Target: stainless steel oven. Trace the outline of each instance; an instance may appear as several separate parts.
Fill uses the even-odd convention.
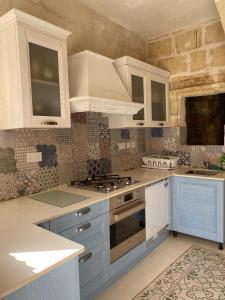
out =
[[[110,199],[110,248],[111,264],[115,261],[120,257],[141,243],[146,240],[145,215],[145,205],[144,190],[145,189],[141,188],[117,196]]]

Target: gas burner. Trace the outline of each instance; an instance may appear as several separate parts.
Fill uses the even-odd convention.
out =
[[[76,181],[72,181],[70,185],[79,188],[81,188],[93,191],[97,191],[103,193],[108,193],[124,187],[129,186],[136,183],[137,181],[133,179],[130,176],[126,177],[121,177],[118,175],[114,174],[111,174],[107,175],[100,175],[89,177],[84,180]]]

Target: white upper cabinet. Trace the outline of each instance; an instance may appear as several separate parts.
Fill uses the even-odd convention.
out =
[[[142,109],[136,114],[131,117],[122,117],[118,116],[109,118],[110,128],[129,127],[166,127],[170,126],[169,117],[169,77],[170,73],[166,71],[150,65],[133,58],[126,56],[116,60],[114,64],[122,80],[129,92],[133,102],[145,104],[143,109]]]
[[[0,18],[0,70],[2,79],[0,85],[0,129],[27,128],[57,128],[70,127],[70,115],[69,100],[68,77],[67,54],[66,40],[71,33],[39,19],[17,10],[13,9]]]

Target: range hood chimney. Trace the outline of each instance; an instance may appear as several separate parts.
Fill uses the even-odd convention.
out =
[[[143,108],[143,105],[138,103],[133,103],[129,94],[122,82],[113,64],[114,60],[87,50],[74,55],[69,56],[69,73],[70,99],[70,105],[71,113],[78,112],[92,111],[93,112],[100,112],[108,114],[112,114],[133,115]]]

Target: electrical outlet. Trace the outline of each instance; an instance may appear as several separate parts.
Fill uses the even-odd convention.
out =
[[[42,152],[34,152],[30,153],[27,153],[27,163],[33,163],[42,161]]]
[[[119,143],[118,146],[119,150],[125,150],[126,148],[126,143]]]

